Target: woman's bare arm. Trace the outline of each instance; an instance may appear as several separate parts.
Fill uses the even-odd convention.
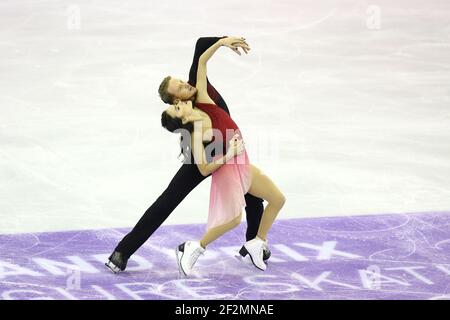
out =
[[[207,62],[216,51],[221,47],[223,43],[223,39],[220,39],[210,47],[200,56],[198,65],[196,86],[197,90],[197,94],[196,101],[200,103],[214,103],[208,94],[207,89],[207,77],[206,79],[207,71]]]
[[[196,87],[198,91],[196,101],[200,103],[214,103],[212,99],[209,96],[207,90],[207,62],[213,55],[221,46],[226,46],[231,48],[239,53],[238,47],[242,48],[247,54],[247,50],[251,50],[243,38],[228,37],[220,39],[206,50],[207,51],[203,52],[199,59],[198,66]]]
[[[202,129],[195,129],[194,130],[191,136],[191,146],[195,164],[196,164],[201,174],[206,177],[218,169],[224,164],[236,155],[242,153],[244,149],[243,140],[237,139],[235,143],[231,143],[226,154],[209,163],[207,162],[206,157],[206,152],[203,143]]]

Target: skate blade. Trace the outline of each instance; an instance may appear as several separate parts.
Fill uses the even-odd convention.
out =
[[[179,259],[179,255],[180,251],[179,251],[178,247],[176,247],[175,252],[178,268],[179,274],[181,278],[187,278],[187,276],[184,272],[181,266],[181,259]]]
[[[253,265],[251,261],[249,256],[244,257],[239,254],[234,256],[234,257],[242,263],[248,267],[253,268]]]
[[[250,255],[249,254],[251,261],[252,265],[256,268],[261,271],[265,271],[267,267],[266,263],[265,265],[264,263],[265,268],[259,267],[254,261],[252,256]]]
[[[105,266],[111,271],[115,274],[116,274],[122,271],[120,268],[115,265],[110,261],[109,261],[105,263]]]

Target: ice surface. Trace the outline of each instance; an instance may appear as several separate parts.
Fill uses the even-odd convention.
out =
[[[279,219],[341,215],[447,210],[450,203],[450,1],[376,1],[376,5],[368,1],[170,1],[14,1],[0,1],[0,233],[70,230],[132,226],[164,189],[179,166],[177,138],[160,127],[160,114],[164,106],[157,96],[157,88],[162,78],[168,74],[186,79],[196,39],[201,36],[228,35],[245,36],[252,48],[250,55],[240,57],[226,48],[220,49],[209,64],[210,79],[226,99],[234,118],[247,136],[250,158],[272,177],[286,194],[287,203]],[[209,181],[205,181],[185,199],[166,223],[203,223],[207,219]]]
[[[113,274],[103,265],[115,245],[129,229],[110,229],[61,232],[0,235],[0,299],[212,299],[250,299],[254,300],[275,299],[450,299],[450,216],[448,211],[413,214],[403,214],[293,219],[286,219],[275,222],[269,243],[272,253],[266,272],[262,272],[253,267],[249,259],[243,260],[235,258],[244,239],[244,226],[235,229],[209,246],[205,254],[199,257],[191,275],[187,278],[180,277],[173,248],[186,240],[199,238],[206,226],[200,224],[162,226],[129,260],[127,269],[123,273]]]

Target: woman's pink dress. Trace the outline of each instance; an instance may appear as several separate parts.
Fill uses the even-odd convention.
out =
[[[228,161],[212,174],[209,211],[208,217],[207,230],[224,224],[230,222],[238,216],[246,205],[245,199],[244,195],[248,192],[251,182],[251,172],[249,160],[246,151]],[[213,104],[196,103],[196,107],[208,114],[212,123],[212,128],[220,131],[222,136],[214,134],[214,142],[221,142],[223,146],[222,151],[224,153],[215,155],[214,160],[225,154],[230,141],[225,141],[227,137],[227,130],[233,130],[243,138],[237,125],[225,111]],[[235,134],[228,133],[230,138]]]

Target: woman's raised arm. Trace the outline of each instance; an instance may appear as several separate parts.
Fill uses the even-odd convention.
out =
[[[207,62],[217,50],[219,48],[222,46],[226,46],[231,48],[235,51],[240,54],[238,47],[242,48],[246,52],[250,49],[244,38],[229,37],[220,39],[206,50],[207,51],[203,52],[199,59],[198,66],[196,87],[198,91],[196,101],[200,103],[214,103],[208,94],[207,89]]]

